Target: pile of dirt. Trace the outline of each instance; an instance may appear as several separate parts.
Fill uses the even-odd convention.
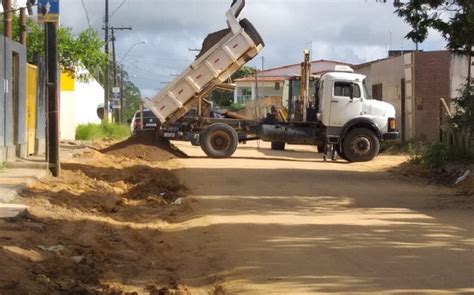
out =
[[[191,216],[193,212],[185,196],[185,188],[171,171],[146,161],[112,157],[94,150],[87,150],[62,165],[62,175],[58,178],[50,177],[32,184],[22,195],[26,204],[30,207],[28,214],[0,223],[0,265],[9,271],[0,273],[0,294],[188,294],[176,272],[175,263],[174,241],[164,230],[169,224]]]
[[[110,155],[132,159],[141,159],[147,161],[164,161],[176,158],[183,158],[188,156],[175,147],[167,140],[158,137],[153,133],[145,133],[147,132],[134,135],[126,140],[115,144],[101,150],[101,152]]]

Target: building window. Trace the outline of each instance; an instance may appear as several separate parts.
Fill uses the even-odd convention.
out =
[[[359,85],[347,82],[335,82],[334,87],[334,96],[350,97],[350,91],[351,85],[353,88],[353,97],[356,98],[360,98],[361,94]]]
[[[279,82],[275,82],[274,90],[275,89],[276,90],[280,90],[280,83]]]
[[[250,88],[242,88],[241,91],[241,95],[246,96],[251,96],[252,94],[252,92]]]
[[[382,83],[378,84],[372,85],[372,95],[373,99],[379,100],[382,101],[383,91],[383,84]]]

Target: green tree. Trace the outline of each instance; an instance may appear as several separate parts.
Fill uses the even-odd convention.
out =
[[[472,47],[474,44],[474,0],[408,0],[410,1],[395,0],[394,5],[396,9],[395,12],[401,17],[410,25],[412,29],[405,37],[416,43],[422,43],[428,36],[430,28],[440,32],[447,43],[447,48],[453,52],[459,54],[472,55]],[[469,66],[468,82],[470,81],[471,75]]]
[[[125,107],[123,111],[123,115],[122,115],[125,120],[127,119],[131,119],[136,111],[140,109],[141,98],[141,94],[140,91],[136,85],[132,82],[127,79],[125,80],[124,81],[124,97]]]
[[[233,91],[215,90],[211,93],[210,98],[210,100],[214,102],[215,105],[223,107],[228,107],[232,105],[234,97]],[[243,78],[254,75],[255,73],[255,69],[251,67],[246,66],[242,66],[239,70],[232,75],[230,81],[234,81],[238,79]]]
[[[237,72],[236,72],[232,75],[231,80],[234,81],[237,79],[248,77],[254,75],[256,70],[255,69],[255,68],[243,65]]]
[[[96,31],[88,29],[82,32],[76,37],[73,36],[71,28],[65,27],[59,27],[57,31],[58,49],[58,60],[62,70],[74,77],[83,80],[89,80],[92,76],[89,74],[78,73],[76,70],[81,67],[85,67],[90,73],[94,73],[99,69],[103,68],[107,60],[106,56],[102,49],[104,42],[98,35]],[[27,22],[28,39],[27,42],[27,52],[28,62],[34,64],[38,57],[44,56],[44,28],[30,18]],[[20,32],[19,17],[14,14],[13,21],[13,39],[19,41]]]

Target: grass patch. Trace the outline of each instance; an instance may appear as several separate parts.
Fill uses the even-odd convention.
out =
[[[465,164],[474,163],[474,156],[461,148],[438,142],[427,144],[422,142],[408,143],[409,163],[416,165],[422,165],[434,169],[439,169],[445,167],[449,163],[461,163]]]
[[[130,129],[128,125],[118,125],[110,123],[94,124],[88,123],[90,124],[83,124],[79,125],[76,129],[76,137],[75,135],[76,140],[86,140],[109,139],[122,139],[126,138],[130,136]]]

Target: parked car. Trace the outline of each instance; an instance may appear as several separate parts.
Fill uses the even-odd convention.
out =
[[[147,109],[146,108],[143,112],[143,130],[145,131],[156,130],[159,125],[160,124],[158,119],[151,110]],[[131,121],[131,131],[134,135],[137,132],[141,131],[141,113],[139,109],[134,115]]]

